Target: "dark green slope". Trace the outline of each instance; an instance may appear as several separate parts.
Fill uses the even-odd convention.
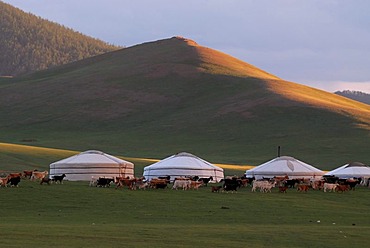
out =
[[[114,50],[119,48],[101,41],[74,31],[58,24],[43,19],[31,14],[22,11],[10,5],[0,1],[0,76],[12,76],[44,69],[59,65],[65,64]]]
[[[202,47],[191,41],[179,37],[139,45],[19,78],[0,81],[0,133],[2,142],[17,143],[76,150],[99,149],[115,154],[136,157],[147,157],[162,158],[180,151],[188,151],[214,162],[249,164],[258,164],[274,157],[278,145],[282,146],[283,154],[293,156],[324,169],[333,168],[348,161],[356,160],[366,163],[369,159],[369,106],[328,93],[282,80],[251,65],[214,50]]]

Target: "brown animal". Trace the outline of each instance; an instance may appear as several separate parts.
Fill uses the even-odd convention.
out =
[[[167,188],[167,183],[169,182],[165,179],[152,179],[149,184],[150,186],[150,188],[159,189],[163,189]]]
[[[307,192],[308,191],[310,186],[305,184],[301,184],[297,185],[297,191],[302,192]]]
[[[40,185],[44,184],[42,183],[48,183],[46,184],[50,185],[50,182],[53,180],[47,177],[45,177],[40,180]]]
[[[337,185],[335,189],[336,192],[340,192],[342,193],[349,190],[350,188],[350,186],[348,185]]]
[[[33,170],[24,170],[23,173],[23,177],[26,178],[30,179],[32,175],[33,172],[38,170],[35,170],[37,169]]]
[[[279,193],[287,193],[287,191],[288,187],[286,186],[279,186]]]
[[[22,175],[22,173],[11,173],[7,176],[10,178],[15,178],[23,176]]]
[[[212,186],[211,190],[212,192],[216,192],[219,193],[222,187],[223,186]]]
[[[2,178],[1,176],[0,179],[0,186],[5,187],[7,187],[7,184],[10,178],[9,177],[9,176]]]
[[[200,182],[196,181],[191,181],[190,184],[190,188],[196,190],[198,190],[201,185],[202,187],[203,183],[201,180]]]
[[[119,188],[124,188],[122,187],[126,186],[131,190],[136,190],[136,178],[131,178],[133,179],[128,178],[116,177],[115,183],[116,185],[116,189]]]
[[[33,171],[32,175],[30,179],[31,180],[40,180],[47,176],[48,175],[48,171],[38,172],[40,171]]]

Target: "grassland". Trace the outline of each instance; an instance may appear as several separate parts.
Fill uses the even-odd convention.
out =
[[[198,191],[152,190],[139,191],[119,190],[112,188],[101,188],[89,187],[87,182],[66,182],[62,185],[40,185],[36,182],[22,181],[19,188],[0,188],[1,209],[0,236],[2,247],[110,247],[119,246],[142,247],[150,245],[157,247],[285,247],[358,247],[368,242],[368,236],[370,232],[369,189],[359,188],[355,191],[343,193],[325,193],[321,191],[311,191],[307,193],[298,193],[294,189],[285,194],[274,191],[270,194],[252,193],[249,188],[244,188],[235,193],[211,193],[209,188],[202,188]]]

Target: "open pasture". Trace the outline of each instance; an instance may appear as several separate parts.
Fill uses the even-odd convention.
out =
[[[358,188],[354,191],[342,193],[325,193],[321,191],[298,192],[292,188],[287,194],[279,193],[274,189],[272,193],[251,192],[251,188],[242,188],[236,193],[211,193],[210,187],[204,187],[199,190],[136,190],[88,187],[88,182],[64,182],[64,184],[41,185],[36,182],[22,180],[18,188],[0,188],[1,209],[0,236],[2,247],[107,247],[122,246],[139,247],[143,246],[168,247],[272,247],[358,247],[368,243],[370,231],[370,188]]]

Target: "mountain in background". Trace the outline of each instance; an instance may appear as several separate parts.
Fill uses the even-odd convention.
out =
[[[163,158],[178,152],[187,151],[213,162],[257,165],[276,156],[276,146],[282,146],[282,155],[289,155],[324,169],[334,168],[349,161],[368,162],[369,155],[370,106],[330,93],[284,80],[245,62],[218,51],[199,45],[194,41],[180,37],[145,43],[42,71],[10,79],[0,79],[0,136],[3,142],[83,151],[90,148],[131,157]]]
[[[32,14],[26,13],[19,9],[0,1],[0,76],[12,76],[45,69],[58,65],[65,64],[118,49],[117,47],[79,33],[55,23],[40,18]]]
[[[343,96],[357,101],[365,103],[370,105],[370,94],[364,92],[358,91],[345,90],[343,91],[336,91],[335,94]]]

